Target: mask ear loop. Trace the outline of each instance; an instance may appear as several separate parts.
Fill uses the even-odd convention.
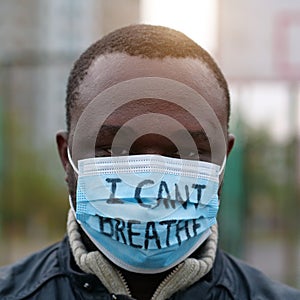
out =
[[[72,159],[70,153],[69,147],[67,147],[67,155],[69,162],[71,165],[74,171],[78,174],[79,174],[79,172]],[[72,212],[75,217],[76,217],[76,212],[74,208],[72,200],[71,195],[69,195],[69,204]]]
[[[69,195],[69,204],[72,212],[75,217],[76,217],[76,212],[74,208],[72,200],[71,195]]]
[[[74,171],[78,174],[79,174],[79,172],[72,159],[70,153],[69,147],[67,147],[67,155],[69,162],[71,165]],[[74,208],[71,196],[69,194],[69,202],[71,210],[75,217],[76,217],[76,212]]]
[[[224,159],[220,168],[218,175],[221,175],[224,170],[226,164],[227,158],[226,154],[224,158]]]
[[[78,175],[79,175],[79,171],[77,167],[75,165],[71,157],[69,147],[67,147],[67,154],[69,162],[71,165],[73,169],[77,174]]]

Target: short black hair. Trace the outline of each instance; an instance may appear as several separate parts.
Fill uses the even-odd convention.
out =
[[[111,53],[125,53],[132,56],[138,56],[148,58],[160,58],[162,59],[166,57],[183,58],[189,57],[198,59],[204,62],[214,74],[220,86],[223,90],[227,107],[228,121],[229,123],[230,107],[230,97],[227,83],[223,75],[218,66],[210,55],[200,46],[181,32],[166,27],[160,26],[139,24],[137,25],[132,25],[115,30],[93,44],[82,54],[74,64],[68,79],[66,101],[66,120],[68,133],[70,129],[71,119],[71,111],[79,97],[79,86],[84,79],[92,63],[101,55]]]

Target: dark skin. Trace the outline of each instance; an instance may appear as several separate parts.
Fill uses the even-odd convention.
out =
[[[220,154],[215,163],[221,165],[223,156],[229,154],[234,144],[234,137],[227,130],[227,124],[228,116],[223,92],[213,74],[201,61],[189,58],[185,59],[181,58],[150,59],[129,56],[125,54],[112,54],[100,57],[90,68],[79,88],[79,100],[72,111],[71,127],[70,132],[59,132],[56,137],[58,149],[62,164],[66,172],[66,180],[75,208],[76,196],[76,176],[68,160],[67,153],[68,145],[71,150],[76,123],[82,112],[92,99],[108,87],[119,82],[137,77],[150,76],[164,77],[176,80],[186,84],[194,89],[203,96],[213,109],[222,129],[227,149]],[[159,99],[143,99],[138,101],[133,101],[126,105],[119,108],[108,117],[98,135],[96,145],[96,155],[100,156],[140,154],[155,154],[178,158],[178,154],[183,155],[178,146],[182,140],[178,128],[173,128],[168,122],[161,124],[170,134],[172,140],[156,132],[146,134],[141,136],[138,129],[143,126],[147,128],[151,127],[151,122],[146,120],[141,125],[137,124],[129,129],[125,139],[130,137],[134,142],[130,148],[124,146],[121,141],[112,152],[111,145],[116,133],[126,122],[139,115],[150,113],[157,113],[170,116],[180,122],[193,138],[198,151],[199,159],[208,161],[211,159],[210,144],[199,122],[186,111],[179,106],[169,102],[163,102]],[[133,297],[137,299],[150,299],[160,283],[171,270],[156,274],[143,274],[133,273],[126,270],[121,270],[127,282]],[[88,250],[95,250],[95,247],[82,231],[83,240]],[[196,159],[195,152],[185,148],[184,155],[186,159]],[[198,107],[201,109],[201,102]]]

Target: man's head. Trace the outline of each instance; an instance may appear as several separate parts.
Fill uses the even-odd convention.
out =
[[[84,52],[76,62],[70,74],[67,90],[66,106],[67,134],[58,133],[57,140],[61,158],[66,171],[71,195],[75,200],[76,184],[73,171],[70,167],[66,153],[67,145],[74,153],[74,147],[83,147],[90,127],[100,124],[98,132],[94,132],[94,144],[93,155],[102,156],[132,154],[158,154],[172,157],[191,158],[198,157],[202,160],[212,160],[213,129],[221,128],[228,153],[233,146],[233,137],[228,135],[227,129],[229,120],[230,102],[227,84],[220,70],[208,53],[190,39],[180,32],[160,26],[134,25],[114,31],[95,43]],[[108,93],[111,99],[101,100],[84,120],[85,129],[80,128],[81,136],[76,136],[82,115],[100,94],[123,82],[129,83],[121,96],[118,90],[115,94]],[[141,95],[140,91],[136,93],[136,79],[142,79],[145,84],[151,81],[146,78],[161,78],[159,85],[160,91],[154,90],[149,94]],[[189,92],[188,87],[200,95],[198,105],[189,106]],[[183,129],[191,136],[195,146],[192,151],[184,145],[190,143]],[[221,157],[225,154],[224,150],[214,162],[221,164]],[[184,91],[181,100],[175,100],[180,91]],[[164,85],[167,78],[172,81],[170,86]],[[132,101],[122,102],[124,97]],[[110,150],[114,142],[114,154]],[[164,97],[156,96],[162,92]],[[116,135],[122,129],[122,134]],[[118,135],[118,142],[114,141]],[[215,134],[215,139],[220,140]],[[188,88],[184,89],[183,84]],[[197,152],[195,157],[195,148]]]
[[[139,25],[135,25],[122,28],[111,33],[96,42],[87,49],[79,58],[76,62],[70,74],[67,87],[66,108],[66,113],[67,129],[70,130],[71,122],[72,108],[76,106],[76,102],[80,99],[80,85],[82,84],[89,69],[97,59],[98,57],[112,53],[123,53],[130,56],[153,59],[178,58],[191,58],[199,60],[209,68],[218,82],[224,93],[224,101],[227,107],[228,119],[229,121],[230,102],[227,84],[221,72],[215,62],[207,52],[193,41],[180,32],[161,26]]]

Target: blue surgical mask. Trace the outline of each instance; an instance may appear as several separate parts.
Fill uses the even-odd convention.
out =
[[[169,269],[181,262],[199,247],[211,233],[210,228],[215,223],[219,204],[218,194],[220,167],[215,164],[206,162],[171,158],[155,155],[140,155],[93,158],[79,160],[77,170],[68,151],[69,159],[74,169],[78,174],[76,201],[76,218],[81,227],[99,250],[118,266],[127,270],[138,273],[158,273]]]

